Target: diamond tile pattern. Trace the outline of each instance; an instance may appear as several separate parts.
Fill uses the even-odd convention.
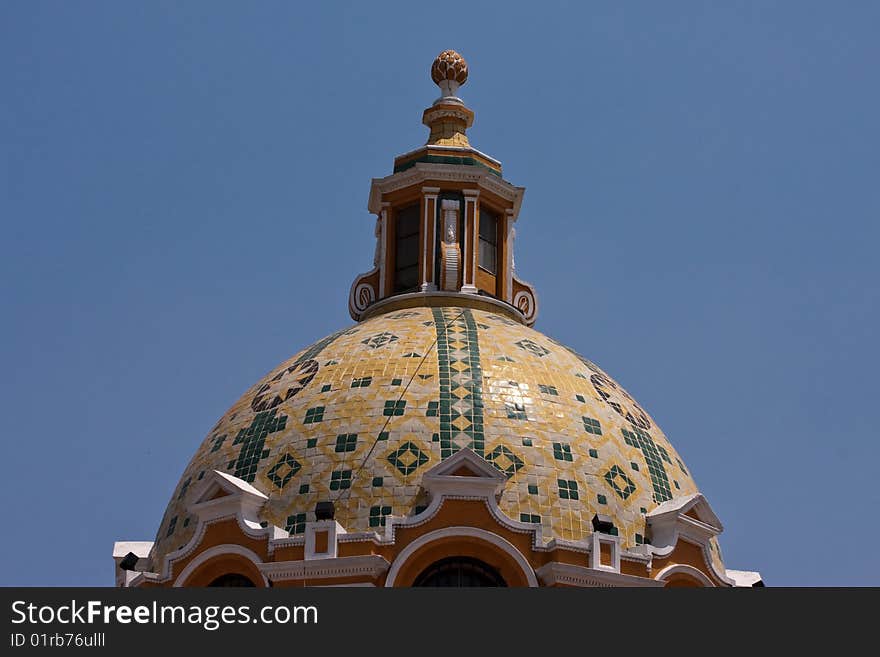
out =
[[[336,518],[348,531],[377,531],[391,508],[395,515],[412,515],[423,501],[418,498],[422,475],[429,469],[464,447],[470,447],[508,477],[498,506],[513,520],[541,524],[543,539],[582,540],[590,535],[593,514],[611,515],[626,547],[634,547],[646,533],[643,508],[649,510],[666,500],[698,491],[682,460],[647,413],[605,372],[573,351],[501,314],[454,307],[408,309],[378,316],[324,338],[279,366],[250,388],[211,430],[180,477],[157,535],[156,551],[161,557],[188,541],[197,523],[184,525],[200,473],[218,470],[243,478],[268,496],[266,521],[299,532],[319,500],[337,499]],[[713,541],[712,557],[720,561],[720,547]]]

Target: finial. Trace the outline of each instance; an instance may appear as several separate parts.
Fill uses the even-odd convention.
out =
[[[442,98],[455,98],[458,88],[467,81],[468,73],[467,63],[459,53],[453,50],[445,50],[439,54],[432,64],[431,71],[432,80],[441,88]]]

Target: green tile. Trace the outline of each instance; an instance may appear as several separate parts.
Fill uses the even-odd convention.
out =
[[[410,474],[423,465],[429,460],[428,456],[413,442],[407,441],[387,457],[388,461],[405,476]]]
[[[354,433],[349,434],[341,434],[337,436],[335,451],[338,453],[355,451],[356,447],[358,434]]]
[[[370,508],[369,515],[369,525],[372,527],[385,526],[387,517],[391,514],[391,506],[374,506]]]
[[[553,444],[553,450],[554,458],[558,460],[572,462],[573,458],[570,445],[565,443],[555,442]]]
[[[385,402],[383,414],[385,416],[400,416],[404,415],[405,409],[407,403],[406,400],[390,400]]]
[[[331,472],[330,490],[338,490],[351,488],[351,470],[338,470]]]
[[[582,419],[585,431],[588,433],[596,435],[602,435],[601,425],[598,420],[588,417],[584,416]]]
[[[285,528],[289,534],[301,534],[305,532],[306,518],[305,512],[288,516]]]
[[[579,498],[577,481],[572,480],[557,479],[558,489],[560,499],[565,499],[578,500]]]
[[[309,424],[313,423],[322,422],[325,408],[324,406],[320,406],[307,409],[306,414],[303,421],[304,424]]]

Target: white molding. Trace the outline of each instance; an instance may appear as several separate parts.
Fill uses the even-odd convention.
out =
[[[711,508],[703,493],[695,493],[687,496],[667,500],[646,514],[646,518],[656,520],[684,515],[693,510],[700,522],[710,527],[717,533],[723,532],[723,526],[720,520]]]
[[[506,266],[505,269],[505,296],[504,301],[512,304],[513,300],[513,277],[515,265],[514,252],[514,245],[515,233],[514,224],[516,219],[511,209],[506,209],[504,217],[505,253]]]
[[[591,544],[590,565],[592,569],[620,573],[621,544],[621,537],[594,531],[590,536]],[[608,545],[610,549],[611,560],[612,562],[610,566],[602,564],[601,559],[601,545]]]
[[[465,189],[463,193],[465,202],[464,221],[465,230],[470,230],[471,253],[464,254],[470,261],[470,267],[465,270],[469,273],[466,279],[463,275],[461,291],[464,293],[475,294],[479,292],[476,286],[476,273],[478,265],[479,237],[479,189]],[[472,215],[472,223],[468,228],[468,219]],[[467,233],[464,240],[467,246]]]
[[[405,564],[417,551],[436,541],[446,538],[468,537],[482,540],[500,549],[506,554],[512,557],[525,576],[529,587],[539,587],[538,581],[534,571],[528,561],[516,547],[505,539],[489,531],[473,527],[455,526],[432,531],[418,538],[401,551],[393,562],[386,578],[385,587],[393,587],[397,577]]]
[[[419,162],[404,171],[382,178],[373,179],[367,207],[371,213],[378,214],[383,195],[411,186],[421,184],[427,181],[441,181],[469,183],[498,196],[514,205],[514,217],[518,214],[525,188],[512,185],[499,176],[484,169],[468,165],[436,164]]]
[[[746,571],[727,569],[726,572],[727,576],[732,579],[737,587],[753,587],[757,584],[763,585],[763,580],[760,572],[754,571]]]
[[[664,585],[647,577],[641,577],[591,568],[584,566],[555,562],[551,562],[542,566],[535,571],[538,577],[544,585],[562,584],[581,587],[629,587],[658,588]]]
[[[195,493],[196,503],[189,506],[186,511],[196,516],[196,526],[191,537],[183,546],[165,555],[162,563],[153,565],[157,572],[143,574],[143,578],[162,583],[170,580],[173,572],[173,564],[191,555],[202,543],[208,526],[218,522],[234,519],[244,535],[257,540],[267,540],[268,553],[272,554],[276,540],[289,536],[286,531],[273,525],[261,527],[258,514],[266,500],[265,495],[246,482],[233,476],[215,470],[210,472]],[[226,496],[213,500],[207,499],[221,488],[230,492]]]
[[[135,554],[139,558],[147,558],[154,544],[152,541],[118,541],[114,543],[112,556],[121,560],[130,552]]]
[[[711,572],[719,582],[731,586],[735,586],[735,581],[724,572],[719,571],[709,549],[709,540],[723,531],[723,526],[706,499],[700,492],[691,495],[666,501],[648,513],[646,519],[651,538],[651,544],[646,546],[651,556],[668,557],[673,551],[681,539],[700,548],[704,560]],[[692,509],[698,518],[687,515]]]
[[[435,302],[441,299],[449,306],[472,307],[502,314],[524,325],[528,325],[521,312],[513,306],[503,301],[489,296],[481,295],[464,294],[457,292],[439,291],[431,292],[413,292],[386,297],[375,303],[364,312],[361,318],[363,320],[382,314],[385,307],[402,304],[399,308],[443,305]],[[480,304],[490,308],[479,308]]]
[[[499,494],[507,479],[498,469],[488,463],[469,448],[461,450],[432,468],[423,475],[421,484],[431,498],[446,496],[461,496],[490,499]],[[471,472],[472,476],[452,474],[463,468]]]
[[[117,587],[126,587],[139,575],[141,571],[148,569],[150,565],[149,557],[154,545],[153,541],[118,541],[114,543],[112,555],[114,562],[114,572],[115,582]],[[120,562],[130,553],[136,554],[137,560],[132,570],[123,571],[119,566]]]
[[[356,556],[267,563],[262,564],[260,568],[265,577],[274,582],[289,580],[322,579],[362,576],[367,576],[374,579],[380,576],[387,571],[390,565],[386,559],[379,555]],[[371,584],[342,584],[341,586],[363,586]]]
[[[387,274],[386,270],[387,250],[387,239],[388,229],[387,225],[388,219],[388,210],[391,204],[387,202],[380,202],[375,211],[370,211],[377,215],[381,226],[380,231],[381,235],[380,237],[381,243],[379,269],[379,290],[377,290],[377,299],[383,298],[386,288],[386,280]]]
[[[463,448],[449,458],[430,469],[423,476],[423,481],[436,490],[436,494],[431,495],[427,508],[417,515],[404,517],[391,517],[386,520],[385,543],[395,543],[395,535],[398,528],[415,528],[428,522],[436,516],[445,501],[450,500],[463,500],[482,501],[486,506],[492,518],[502,527],[515,533],[530,534],[532,549],[539,549],[543,544],[540,524],[519,522],[510,518],[498,506],[496,494],[507,480],[502,476],[501,487],[497,486],[494,479],[477,477],[457,476],[447,474],[465,464],[470,464],[479,473],[481,468],[489,467],[496,470],[469,448]]]
[[[514,294],[511,287],[512,298],[511,302],[514,307],[523,314],[527,325],[531,327],[535,323],[539,310],[538,298],[533,285],[518,277],[514,274],[511,280],[526,288]],[[527,310],[520,309],[520,304],[524,305]]]
[[[187,579],[194,573],[197,568],[214,558],[232,554],[243,557],[251,561],[256,568],[261,574],[264,586],[269,586],[268,580],[260,568],[263,562],[257,554],[250,550],[242,546],[235,544],[221,544],[208,549],[201,553],[191,561],[187,565],[173,583],[173,587],[180,587],[185,586]]]
[[[430,252],[433,256],[436,252],[436,245],[437,225],[433,226],[432,236],[428,236],[429,219],[432,218],[429,213],[429,206],[433,200],[433,219],[437,217],[436,204],[440,190],[438,187],[422,187],[422,192],[424,205],[423,230],[424,234],[423,239],[422,261],[424,264],[424,273],[422,283],[420,288],[422,292],[432,291],[437,289],[437,281],[434,281],[434,267],[428,268],[428,243],[430,237],[432,246]]]
[[[335,520],[322,520],[320,521],[307,522],[305,528],[305,560],[311,560],[333,558],[337,557],[337,537],[346,533],[344,528]],[[315,548],[317,532],[327,532],[327,552],[316,552]]]
[[[358,274],[352,283],[349,294],[348,304],[349,308],[350,316],[357,321],[365,310],[378,300],[378,291],[370,284],[362,281],[363,279],[368,278],[377,272],[380,268],[375,268],[370,271]]]
[[[690,565],[684,564],[674,564],[661,569],[654,578],[658,581],[667,581],[670,576],[677,574],[684,574],[694,578],[698,581],[705,587],[716,587],[716,584],[700,570]]]

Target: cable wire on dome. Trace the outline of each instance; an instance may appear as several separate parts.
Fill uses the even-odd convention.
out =
[[[363,469],[388,426],[394,415],[394,414],[388,416],[360,465],[351,478],[349,487],[344,489],[333,501],[334,503],[341,501],[353,487],[358,476]],[[409,380],[395,402],[396,407],[403,398],[428,356],[435,347],[439,339],[439,335],[437,335],[422,357]],[[443,329],[447,330],[450,326],[464,315],[465,311],[464,308],[457,316],[445,323]]]

